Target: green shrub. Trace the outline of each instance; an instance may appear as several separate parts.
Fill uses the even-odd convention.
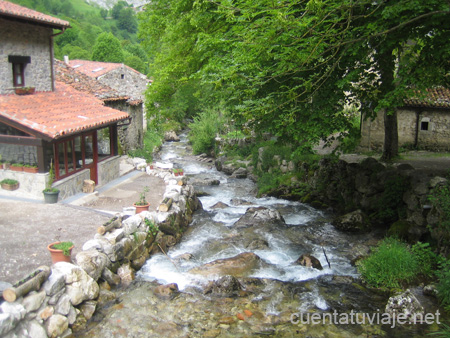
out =
[[[19,183],[17,180],[13,179],[6,178],[4,179],[0,182],[0,184],[4,184],[13,185]]]
[[[194,154],[209,153],[214,149],[215,143],[215,138],[218,133],[220,133],[224,125],[224,119],[220,112],[216,111],[208,110],[210,111],[204,111],[194,118],[194,122],[189,125],[190,129],[189,138],[192,144]]]
[[[415,279],[418,269],[418,260],[414,254],[410,251],[406,244],[392,237],[389,237],[382,240],[372,254],[358,263],[358,270],[361,274],[363,279],[370,285],[376,287],[381,287],[394,288],[401,287],[401,284],[409,282]]]
[[[429,243],[418,242],[412,246],[411,251],[415,256],[417,260],[418,264],[418,272],[426,278],[430,278],[434,277],[435,273],[442,258],[433,252],[431,248]]]
[[[430,229],[434,236],[434,237],[438,239],[438,247],[441,248],[450,246],[450,186],[448,183],[444,185],[440,185],[433,189],[429,199],[433,206],[437,210],[439,217],[439,222],[435,225],[433,225]]]
[[[147,162],[151,162],[153,157],[153,152],[155,147],[159,147],[162,143],[162,135],[155,130],[147,130],[144,135],[143,141],[144,145],[142,148],[130,151],[129,151],[128,155],[131,157],[135,157],[146,158]]]
[[[438,293],[438,297],[440,302],[444,308],[448,311],[450,311],[450,261],[445,261],[441,263],[441,269],[436,272],[436,274],[439,280],[438,284],[436,285]]]

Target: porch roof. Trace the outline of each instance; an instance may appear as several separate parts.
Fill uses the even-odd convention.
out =
[[[84,131],[100,128],[128,118],[130,114],[104,106],[102,101],[94,96],[85,94],[74,89],[70,86],[60,82],[56,82],[55,92],[37,92],[31,95],[0,95],[0,119],[6,123],[10,122],[15,127],[35,136],[48,140],[57,139],[62,137],[80,133]]]

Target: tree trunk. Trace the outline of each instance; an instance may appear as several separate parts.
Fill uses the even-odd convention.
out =
[[[381,159],[383,161],[389,161],[398,156],[398,137],[397,114],[397,110],[395,109],[390,111],[386,110],[385,109],[384,116],[385,135],[384,140],[383,153]]]

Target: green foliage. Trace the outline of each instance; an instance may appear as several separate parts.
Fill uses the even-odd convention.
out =
[[[429,243],[418,242],[412,246],[411,249],[412,252],[416,258],[418,263],[418,272],[426,278],[430,278],[434,277],[435,273],[442,258],[433,252],[432,248],[431,248]]]
[[[399,176],[392,176],[394,177],[389,177],[384,185],[385,189],[381,197],[377,201],[375,208],[377,211],[370,216],[380,222],[388,223],[392,223],[404,217],[406,214],[405,206],[402,199],[404,194],[409,187],[410,183],[409,179],[407,177]]]
[[[159,230],[159,228],[155,223],[155,222],[147,218],[145,218],[144,221],[148,229],[148,233],[152,235],[152,236],[156,236]]]
[[[361,274],[362,278],[370,285],[376,287],[399,288],[405,283],[413,281],[418,272],[419,266],[419,262],[415,255],[410,251],[406,244],[392,237],[389,237],[382,240],[370,256],[358,262],[358,270]]]
[[[338,150],[340,150],[345,153],[349,153],[354,152],[357,146],[359,145],[361,136],[360,125],[361,122],[359,114],[350,118],[351,124],[349,130],[344,133],[343,134],[339,144]]]
[[[404,97],[412,94],[412,88],[421,89],[438,84],[446,84],[449,67],[450,46],[444,41],[450,30],[450,23],[447,19],[448,3],[443,0],[415,1],[327,1],[326,6],[321,1],[285,0],[274,2],[264,0],[210,1],[182,1],[156,0],[147,4],[145,12],[140,15],[139,35],[145,47],[151,54],[151,67],[156,81],[148,92],[148,110],[152,116],[180,120],[179,116],[220,106],[232,114],[234,123],[247,126],[258,132],[268,132],[304,150],[337,131],[353,131],[350,120],[344,109],[349,100],[348,92],[361,106],[361,112],[370,115],[386,107],[389,111],[403,103]],[[343,146],[349,150],[356,141],[356,136],[350,135]],[[394,131],[395,117],[388,120],[386,131]],[[394,156],[396,151],[387,143],[387,156]]]
[[[122,48],[119,40],[111,33],[103,33],[99,35],[93,48],[92,60],[97,61],[109,62],[120,63],[124,61],[124,57]]]
[[[143,74],[146,74],[148,70],[148,68],[146,64],[138,57],[134,55],[129,55],[131,56],[126,57],[124,61],[125,64],[130,67],[134,69]]]
[[[440,329],[437,331],[429,333],[428,336],[434,336],[440,338],[450,338],[450,325],[449,325],[445,323],[441,323]]]
[[[162,143],[162,135],[158,132],[149,128],[145,133],[143,141],[144,145],[143,147],[135,150],[129,151],[128,155],[131,157],[138,157],[145,158],[148,163],[152,162],[154,150],[159,147]]]
[[[74,246],[73,242],[67,241],[63,242],[61,242],[53,245],[52,248],[58,250],[62,250],[64,255],[66,256],[70,256],[70,248]]]
[[[445,261],[441,262],[441,269],[437,271],[437,275],[439,280],[436,286],[438,293],[438,297],[443,307],[448,311],[450,311],[450,260]]]
[[[0,184],[3,184],[14,185],[20,182],[16,181],[18,180],[6,178],[4,179],[1,181],[0,180]]]
[[[149,187],[148,186],[144,186],[146,187],[143,187],[141,192],[140,193],[139,202],[138,200],[135,204],[139,206],[143,206],[148,204],[148,203],[146,199],[146,193],[150,192],[149,191]]]
[[[200,113],[194,118],[194,122],[188,125],[190,128],[189,139],[192,144],[194,154],[209,153],[214,149],[215,143],[215,138],[217,134],[221,132],[224,124],[224,119],[223,115],[219,111],[204,111]]]
[[[428,197],[434,208],[436,208],[436,211],[439,216],[439,222],[430,229],[434,235],[434,237],[438,239],[438,246],[443,248],[450,246],[450,183],[445,184],[439,185],[434,188],[430,196]]]

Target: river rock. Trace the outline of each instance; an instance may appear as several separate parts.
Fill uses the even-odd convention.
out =
[[[176,131],[166,131],[164,135],[164,140],[170,142],[179,142],[180,140],[180,139],[175,132]]]
[[[251,250],[264,250],[269,248],[269,245],[267,241],[263,239],[253,239],[246,245],[246,249]]]
[[[105,254],[94,249],[86,251],[82,251],[77,254],[75,260],[78,266],[79,266],[85,271],[95,280],[98,280],[102,274],[103,270],[109,262],[108,258]]]
[[[58,314],[54,314],[56,315],[51,316],[46,323],[47,332],[48,336],[53,338],[61,336],[68,328],[69,323],[67,317]]]
[[[205,178],[207,179],[196,179],[191,181],[190,183],[195,186],[215,186],[220,185],[220,181],[217,179],[209,179]]]
[[[416,316],[420,316],[417,318],[422,318],[424,313],[424,309],[418,300],[408,288],[406,291],[398,295],[389,298],[385,310],[385,312],[393,316],[393,315],[398,316],[398,314],[403,314],[408,321],[413,321]]]
[[[124,286],[128,286],[135,278],[135,273],[133,269],[131,268],[130,264],[124,264],[118,269],[117,273],[121,280],[121,282]]]
[[[311,255],[307,254],[303,254],[293,263],[297,265],[301,265],[307,267],[311,267],[319,270],[323,270],[323,268],[319,260],[315,257]]]
[[[252,207],[247,209],[246,213],[234,224],[234,227],[239,228],[245,228],[257,225],[269,223],[277,224],[281,225],[285,225],[285,221],[281,215],[277,210],[270,209],[263,207]]]
[[[250,205],[254,204],[250,202],[242,199],[237,198],[235,199],[231,199],[231,204],[237,206],[246,205]]]
[[[0,306],[0,336],[2,336],[13,329],[26,315],[26,310],[23,305],[16,302],[11,303],[7,302],[3,302]]]
[[[22,304],[28,312],[31,312],[36,310],[40,308],[43,303],[45,299],[46,295],[46,294],[44,290],[40,292],[32,292],[30,293],[23,299]]]
[[[219,276],[230,275],[236,277],[247,275],[249,273],[259,265],[260,261],[260,257],[253,253],[249,252],[246,252],[230,258],[216,260],[205,264],[201,266],[189,270],[190,273],[203,275],[206,276]]]
[[[85,300],[89,300],[94,299],[98,296],[99,287],[95,280],[86,273],[83,269],[78,266],[74,265],[70,263],[63,262],[59,262],[53,265],[53,270],[64,275],[65,279],[66,287],[66,293],[70,296],[72,305],[76,306]]]
[[[154,294],[159,298],[164,299],[173,299],[179,292],[178,285],[175,283],[169,283],[171,284],[161,285],[157,286],[154,290]]]
[[[222,171],[227,175],[232,175],[236,169],[235,167],[230,164],[223,164],[221,170]]]
[[[242,286],[237,278],[231,275],[227,275],[222,277],[215,281],[210,281],[204,290],[204,294],[210,294],[222,296],[230,296],[237,293],[242,290]]]
[[[338,217],[334,220],[333,219],[332,225],[337,229],[342,231],[353,232],[364,232],[370,230],[370,224],[368,216],[364,212],[360,210],[355,211],[351,212],[342,216]]]
[[[218,202],[212,206],[211,209],[224,209],[229,207],[230,206],[225,203],[221,202]]]
[[[231,176],[233,178],[243,179],[247,177],[248,172],[247,169],[241,167],[235,170],[234,170]]]

